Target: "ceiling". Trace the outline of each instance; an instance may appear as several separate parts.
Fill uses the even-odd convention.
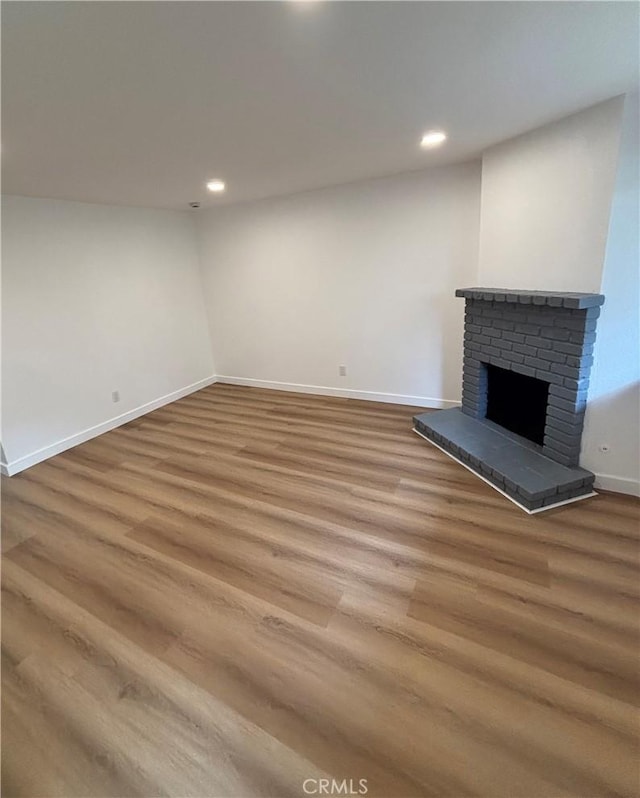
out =
[[[284,2],[6,2],[2,3],[2,142],[3,191],[7,193],[149,207],[186,208],[190,200],[215,205],[283,194],[470,159],[495,143],[638,86],[638,5],[634,2]],[[424,130],[435,127],[447,130],[450,140],[438,150],[424,151],[417,145]],[[226,180],[228,190],[220,196],[206,193],[205,180],[216,177]]]

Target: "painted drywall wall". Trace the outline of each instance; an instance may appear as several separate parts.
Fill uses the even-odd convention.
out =
[[[202,212],[198,215],[201,261],[213,349],[219,379],[321,392],[438,406],[460,401],[463,303],[453,297],[455,288],[474,281],[477,259],[480,185],[480,164],[471,163]],[[346,376],[339,376],[339,365],[346,365]]]
[[[580,463],[598,474],[597,486],[634,493],[638,491],[638,356],[637,131],[634,139],[632,99],[625,112],[625,97],[619,97],[490,149],[483,158],[478,284],[495,287],[602,292],[607,297],[598,326],[598,335]],[[623,111],[626,130],[621,148]],[[609,445],[606,456],[599,447]]]
[[[101,432],[145,408],[211,377],[214,372],[202,298],[193,221],[187,213],[127,208],[11,196],[2,198],[2,343],[3,365],[2,400],[2,440],[5,456],[14,471]],[[112,391],[120,392],[120,403],[112,402]]]
[[[638,147],[640,139],[638,93],[626,97],[619,159],[608,236],[601,289],[606,298],[599,321],[583,440],[582,457],[583,465],[598,474],[601,487],[615,489],[640,495],[640,244],[639,227],[640,165]]]
[[[600,290],[612,195],[616,172],[623,98],[618,97],[491,148],[484,155],[482,161],[482,188],[478,283],[494,287],[595,292]]]

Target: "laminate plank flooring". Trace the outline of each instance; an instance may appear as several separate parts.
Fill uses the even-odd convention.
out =
[[[366,778],[367,795],[388,798],[416,796],[554,797],[639,796],[640,501],[612,493],[530,517],[410,430],[414,408],[216,384],[3,481],[2,682],[3,796],[27,797],[158,796],[209,798],[343,794]]]

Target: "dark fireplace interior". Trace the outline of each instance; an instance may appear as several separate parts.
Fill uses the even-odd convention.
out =
[[[509,430],[528,439],[537,444],[543,444],[548,398],[549,384],[542,380],[487,364],[488,385],[487,418]]]

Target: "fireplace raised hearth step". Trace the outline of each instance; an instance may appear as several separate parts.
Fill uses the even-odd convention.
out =
[[[458,408],[424,413],[414,416],[414,427],[417,432],[443,449],[530,511],[589,495],[593,492],[594,474],[579,467],[567,467],[542,454],[540,447],[484,419],[477,419],[465,414]]]

